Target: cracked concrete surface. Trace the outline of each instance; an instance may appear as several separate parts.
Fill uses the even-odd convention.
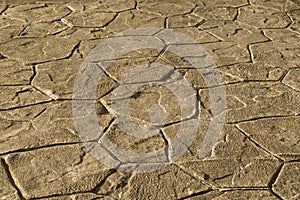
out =
[[[0,190],[0,199],[50,199],[54,200],[77,199],[212,199],[216,200],[231,199],[274,199],[295,200],[300,198],[300,78],[300,0],[161,0],[129,0],[79,1],[63,0],[13,1],[5,0],[0,2]],[[178,128],[180,117],[180,106],[174,95],[165,88],[150,84],[138,89],[130,101],[130,113],[136,124],[145,125],[151,122],[148,113],[152,105],[158,103],[165,107],[167,125],[161,129],[161,133],[147,139],[135,138],[118,129],[115,125],[114,114],[111,110],[111,93],[118,84],[122,75],[139,65],[155,62],[171,66],[189,81],[197,94],[201,112],[197,134],[187,152],[171,165],[153,172],[139,174],[119,171],[109,168],[91,156],[82,143],[76,131],[72,111],[72,96],[74,80],[78,70],[91,50],[108,37],[128,29],[134,29],[141,27],[155,27],[170,28],[188,35],[202,45],[217,64],[215,70],[219,72],[224,82],[227,96],[227,118],[220,137],[209,155],[201,159],[197,158],[197,152],[206,133],[210,119],[214,118],[208,93],[221,85],[207,86],[201,75],[182,58],[169,52],[162,53],[154,49],[132,51],[116,61],[105,70],[98,85],[95,99],[86,99],[95,105],[99,123],[106,136],[117,145],[131,152],[149,152],[162,147],[172,139]],[[169,149],[165,149],[167,160]]]

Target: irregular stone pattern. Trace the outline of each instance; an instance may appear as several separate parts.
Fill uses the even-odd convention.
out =
[[[274,191],[275,191],[281,196],[285,199],[298,199],[300,196],[299,184],[300,174],[300,164],[298,163],[287,163],[282,169],[275,183],[274,184]]]
[[[300,198],[300,131],[300,0],[136,0],[74,1],[70,0],[54,1],[5,0],[0,3],[0,199],[51,199],[55,200],[82,199],[210,199],[218,200],[229,199],[278,199],[295,200]],[[157,135],[147,138],[135,138],[116,126],[116,113],[112,107],[112,92],[118,88],[123,76],[138,66],[154,63],[171,66],[171,70],[157,76],[162,79],[178,72],[193,86],[198,105],[190,112],[194,115],[200,112],[199,126],[194,139],[185,153],[174,163],[156,171],[144,173],[121,172],[106,166],[92,156],[83,144],[75,128],[74,121],[83,119],[74,118],[72,111],[73,84],[78,71],[92,49],[109,37],[126,30],[142,27],[171,28],[192,38],[204,47],[216,64],[215,70],[222,77],[226,91],[227,109],[226,123],[211,151],[205,158],[198,158],[198,152],[208,130],[210,120],[216,118],[209,94],[222,85],[208,85],[198,70],[193,69],[188,59],[167,51],[156,49],[143,49],[129,52],[104,69],[105,61],[97,62],[98,72],[102,72],[101,79],[98,83],[94,99],[80,100],[94,105],[101,130],[90,142],[101,141],[102,133],[114,143],[129,152],[142,153],[150,152],[163,148],[165,152],[164,159],[170,161],[170,150],[168,146],[180,127],[181,113],[179,101],[169,88],[145,80],[145,85],[138,88],[130,98],[129,111],[132,121],[140,126],[146,126],[164,117],[166,125],[160,128]],[[179,42],[176,37],[163,41],[169,45],[165,49],[177,47],[171,44]],[[150,114],[157,105],[161,106],[158,118],[152,119]],[[163,34],[152,32],[144,35]]]
[[[89,191],[93,190],[110,172],[106,167],[84,151],[80,145],[74,145],[72,146],[62,146],[40,149],[33,152],[29,152],[13,154],[7,157],[8,165],[12,168],[11,172],[20,188],[25,198],[34,198],[56,194],[60,194]],[[24,174],[31,174],[34,176],[24,176]]]
[[[2,200],[9,199],[19,199],[19,197],[16,189],[15,189],[10,181],[10,178],[7,171],[5,170],[9,170],[7,168],[5,169],[4,161],[1,158],[0,172],[0,181],[1,185],[0,192],[0,199],[4,199]]]

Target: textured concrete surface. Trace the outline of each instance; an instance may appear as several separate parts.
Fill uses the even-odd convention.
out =
[[[231,199],[276,199],[295,200],[300,198],[300,5],[300,0],[161,0],[80,1],[63,0],[59,1],[41,0],[37,1],[23,0],[11,1],[5,0],[0,2],[0,195],[2,200],[27,199],[51,199],[55,200],[78,199],[210,199],[216,200]],[[138,89],[137,94],[130,102],[130,113],[136,124],[145,125],[151,120],[146,112],[158,101],[165,107],[167,126],[163,127],[162,133],[146,139],[136,138],[125,133],[114,124],[114,115],[111,111],[111,93],[123,74],[139,65],[154,62],[171,65],[187,79],[198,94],[201,112],[198,131],[196,137],[186,153],[171,165],[153,172],[141,173],[127,173],[108,168],[89,154],[77,134],[72,113],[72,98],[73,86],[77,71],[91,50],[108,37],[125,30],[141,27],[155,27],[170,28],[188,35],[203,46],[216,63],[216,70],[222,75],[227,95],[227,115],[225,124],[220,137],[209,155],[201,159],[197,157],[197,153],[208,127],[209,120],[214,117],[211,112],[209,93],[214,88],[208,88],[196,69],[190,68],[188,63],[170,52],[162,53],[152,49],[145,49],[131,52],[114,62],[106,71],[98,85],[94,102],[100,125],[109,139],[122,148],[132,152],[148,152],[161,148],[174,137],[180,117],[180,107],[172,91],[160,86],[148,84]]]

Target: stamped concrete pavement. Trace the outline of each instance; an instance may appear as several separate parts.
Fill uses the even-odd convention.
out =
[[[300,68],[300,0],[294,0],[157,0],[79,1],[63,0],[13,1],[5,0],[0,2],[0,154],[0,199],[6,200],[23,199],[49,199],[53,200],[76,199],[210,199],[216,200],[231,199],[278,199],[293,200],[300,199]],[[210,120],[214,118],[209,93],[221,85],[207,86],[200,73],[179,56],[166,51],[162,52],[155,49],[145,49],[132,51],[112,63],[101,76],[94,99],[85,99],[95,105],[99,125],[106,137],[121,148],[131,152],[148,152],[163,148],[174,138],[180,122],[180,104],[170,89],[154,84],[146,84],[138,89],[130,102],[130,114],[133,120],[142,127],[151,121],[148,112],[157,102],[165,108],[167,124],[161,128],[161,133],[148,138],[135,138],[117,127],[115,114],[111,108],[112,91],[117,87],[123,75],[141,64],[158,63],[170,66],[188,80],[197,95],[200,115],[197,133],[192,143],[181,157],[166,167],[147,173],[125,172],[110,168],[90,154],[74,126],[75,117],[72,112],[72,99],[74,82],[78,71],[92,49],[108,38],[123,31],[142,27],[170,28],[191,37],[207,51],[216,64],[215,69],[223,79],[227,101],[226,119],[220,136],[208,155],[203,158],[198,158],[198,151],[207,131]],[[170,152],[166,147],[166,160]]]

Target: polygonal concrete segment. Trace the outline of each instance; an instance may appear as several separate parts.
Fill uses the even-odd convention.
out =
[[[201,180],[205,181],[217,188],[243,187],[263,187],[267,188],[268,184],[271,179],[273,175],[275,170],[279,168],[279,162],[274,159],[256,159],[252,160],[246,159],[241,161],[238,159],[209,159],[211,160],[199,161],[193,161],[181,163],[177,164],[180,166],[186,171],[193,174]]]
[[[183,171],[174,165],[171,165],[163,169],[150,174],[138,174],[131,177],[129,181],[130,187],[128,191],[124,196],[128,199],[178,199],[183,198],[192,194],[207,191],[209,188],[199,180],[188,174]]]
[[[291,6],[291,10],[289,15],[290,15],[294,22],[294,23],[291,24],[290,29],[293,31],[295,31],[299,33],[300,29],[299,22],[299,10],[300,6],[298,1],[296,6],[295,4],[293,5],[294,4],[289,5]],[[295,9],[296,8],[298,9]]]
[[[73,12],[72,14],[67,16],[62,19],[62,22],[70,26],[83,27],[88,27],[92,28],[95,27],[101,27],[106,24],[117,16],[116,15],[115,13],[101,13],[97,10],[94,10],[88,13]]]
[[[105,179],[105,180],[102,185],[95,190],[93,191],[97,194],[104,195],[108,195],[113,199],[119,199],[124,198],[125,193],[124,191],[128,189],[130,187],[129,184],[128,184],[132,175],[133,174],[120,172],[115,172]]]
[[[217,66],[230,65],[238,63],[243,63],[248,62],[250,61],[250,57],[247,48],[241,45],[234,42],[224,41],[225,42],[221,41],[223,42],[213,43],[203,44],[203,47],[207,50],[209,55],[212,56]]]
[[[158,131],[157,135],[152,136],[154,137],[149,137],[145,139],[142,139],[136,138],[127,134],[121,130],[116,126],[112,125],[107,131],[105,135],[107,136],[110,141],[116,144],[123,149],[127,151],[139,153],[145,153],[157,150],[164,147],[165,143],[165,142],[160,133]]]
[[[230,83],[246,81],[271,81],[269,80],[276,81],[278,80],[284,75],[285,71],[284,67],[280,68],[273,65],[267,65],[263,63],[252,64],[248,63],[241,63],[243,64],[238,64],[230,66],[223,67],[219,69],[220,73],[223,75],[225,84],[226,83]]]
[[[26,85],[24,86],[0,86],[0,95],[6,98],[1,98],[0,101],[0,110],[6,110],[11,108],[15,108],[27,106],[45,102],[47,102],[51,101],[51,98],[38,90],[30,86]],[[6,100],[9,99],[9,101]]]
[[[52,21],[60,19],[65,15],[70,13],[70,11],[68,8],[53,4],[46,4],[41,2],[41,3],[22,5],[18,5],[14,6],[6,11],[5,14],[6,16],[15,18],[26,22],[47,21]],[[31,17],[35,15],[35,18]]]
[[[18,62],[14,60],[10,60],[4,59],[5,57],[2,57],[3,59],[1,59],[1,55],[0,56],[0,64],[2,73],[0,75],[0,85],[26,85],[30,83],[30,80],[33,75],[33,68],[30,66],[24,66],[24,64],[20,62]]]
[[[21,35],[28,37],[34,37],[45,36],[54,34],[58,34],[62,32],[67,30],[69,27],[62,22],[60,21],[52,21],[50,22],[39,22],[26,26],[22,32]]]
[[[273,118],[256,120],[248,122],[244,122],[237,125],[241,130],[251,138],[274,154],[278,155],[278,156],[283,158],[288,155],[300,156],[300,149],[299,145],[300,137],[298,133],[299,129],[300,117],[281,117],[277,118]]]
[[[290,30],[286,29],[267,29],[265,30],[264,31],[265,35],[273,41],[281,41],[287,43],[292,43],[290,44],[296,43],[298,42],[300,37],[299,34],[296,33]]]
[[[54,99],[67,99],[65,98],[72,99],[73,86],[75,77],[75,74],[78,70],[83,60],[60,60],[62,61],[57,61],[49,63],[40,64],[35,67],[36,74],[32,81],[32,85],[41,91],[49,96]]]
[[[4,162],[1,158],[0,160],[0,186],[1,184],[0,193],[0,199],[4,199],[2,200],[9,199],[20,199],[20,196],[19,196],[17,191],[13,186],[10,179],[11,177],[8,176],[7,171],[8,170],[6,166],[6,163],[5,165],[3,164]]]
[[[215,200],[223,200],[240,199],[253,199],[270,200],[274,200],[279,199],[270,192],[266,190],[238,190],[236,191],[229,191],[215,198],[212,199]]]
[[[296,66],[300,63],[298,55],[299,55],[299,51],[297,42],[295,43],[288,43],[280,41],[276,41],[265,43],[259,43],[253,44],[249,47],[251,52],[252,58],[253,63],[262,63],[271,65],[282,66],[288,66],[292,68]]]
[[[140,27],[164,27],[165,19],[166,18],[156,13],[149,13],[145,11],[141,10],[133,10],[130,12],[122,12],[117,15],[116,18],[105,27],[108,31],[109,30],[114,33],[118,33],[124,31],[124,30],[133,29]]]
[[[55,102],[31,106],[13,110],[1,112],[0,139],[1,144],[0,149],[0,154],[29,148],[33,149],[38,147],[47,146],[55,144],[72,143],[80,142],[80,137],[76,134],[76,130],[74,124],[74,119],[72,113],[72,101],[61,101],[59,102]],[[95,104],[97,110],[100,127],[103,129],[108,126],[112,118],[112,117],[103,107],[102,103],[95,103],[94,101],[90,101],[91,104]]]
[[[287,86],[283,84],[279,84],[275,82],[249,82],[242,84],[239,83],[227,85],[227,103],[228,107],[227,116],[227,121],[230,123],[235,123],[263,117],[290,116],[296,115],[300,113],[299,107],[295,103],[300,101],[300,93]],[[200,95],[203,100],[204,104],[209,101],[208,90],[209,89],[200,90]],[[207,109],[211,106],[206,105]]]
[[[25,22],[20,22],[19,20],[15,19],[7,19],[6,17],[2,16],[0,16],[0,20],[1,24],[0,26],[2,31],[1,32],[1,36],[0,41],[1,43],[6,41],[10,39],[12,37],[14,37],[18,35],[20,31],[24,28],[25,24]],[[8,6],[3,6],[4,11],[7,7]]]
[[[249,159],[254,159],[261,158],[269,156],[268,155],[264,150],[258,147],[253,143],[251,141],[247,136],[243,135],[237,128],[231,125],[229,126],[225,126],[224,129],[223,133],[220,138],[221,138],[214,146],[212,150],[212,157],[221,159],[222,158],[234,158],[238,159],[242,161]]]
[[[243,24],[233,21],[230,21],[222,23],[217,27],[213,27],[208,31],[223,40],[234,42],[240,45],[246,46],[250,44],[255,43],[267,42],[269,39],[260,31],[247,25]],[[205,24],[202,25],[205,27]]]
[[[299,78],[300,74],[300,69],[291,69],[286,75],[283,80],[282,82],[295,90],[299,92],[300,92],[300,82]]]
[[[195,5],[193,3],[189,2],[177,2],[176,0],[172,0],[170,1],[161,2],[149,1],[141,1],[138,7],[141,9],[141,10],[159,14],[165,16],[176,15],[186,13],[193,9]]]
[[[279,194],[279,195],[285,199],[299,199],[300,195],[300,191],[299,187],[300,183],[300,164],[296,162],[297,163],[286,163],[281,170],[278,176],[276,181],[273,186],[274,191]]]
[[[71,145],[69,146],[60,146],[37,150],[35,151],[10,155],[7,159],[7,162],[10,168],[12,175],[25,198],[34,198],[59,194],[69,194],[69,193],[90,191],[100,183],[110,172],[105,166],[86,153],[84,149],[79,145]]]
[[[71,54],[73,48],[76,46],[77,42],[75,41],[67,40],[63,38],[53,37],[48,37],[42,38],[17,38],[4,43],[0,43],[0,53],[9,58],[22,61],[28,64],[35,63],[51,61],[67,57]],[[12,45],[14,48],[10,48]],[[55,48],[58,47],[58,49]]]
[[[256,6],[250,6],[252,7],[241,8],[240,10],[240,14],[238,17],[238,21],[239,21],[258,28],[284,28],[288,26],[291,21],[288,16],[281,12],[278,12],[278,10],[269,8],[267,11],[264,7]]]

